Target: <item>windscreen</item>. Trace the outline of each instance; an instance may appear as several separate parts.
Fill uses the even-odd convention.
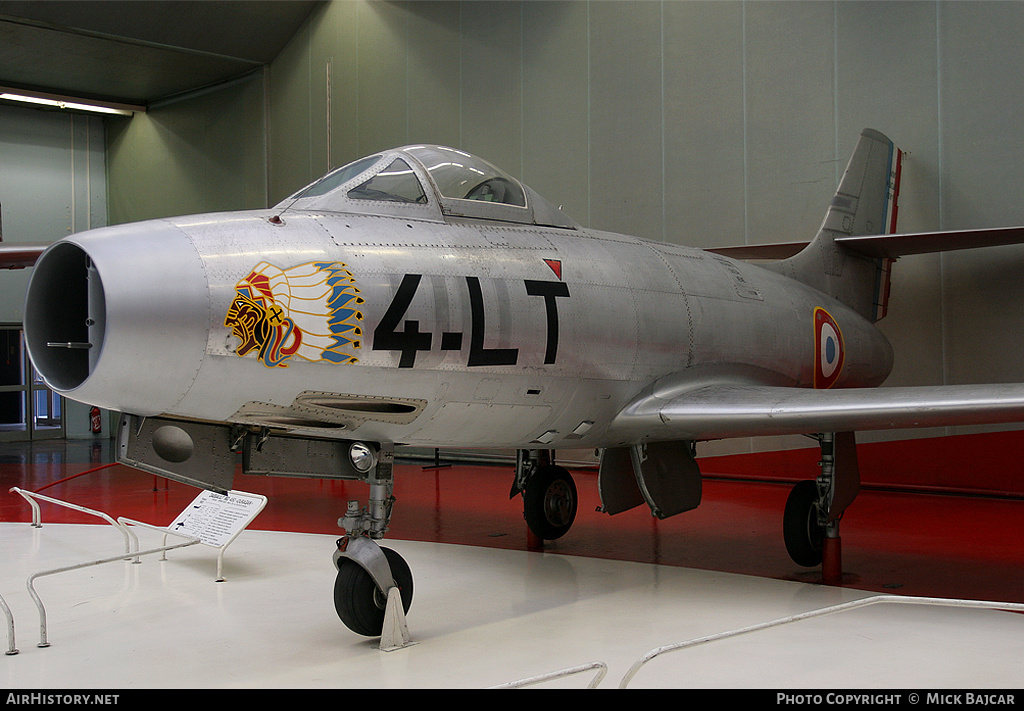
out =
[[[519,182],[488,163],[465,152],[438,146],[415,146],[405,149],[420,161],[426,168],[442,196],[448,198],[497,203],[522,207],[526,206],[525,194]]]

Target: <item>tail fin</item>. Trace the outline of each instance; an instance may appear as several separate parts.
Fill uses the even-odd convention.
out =
[[[837,238],[870,235],[891,234],[895,232],[903,154],[886,136],[872,129],[864,129],[814,241],[797,254],[779,263],[776,268],[787,275],[834,297],[873,322],[885,316],[888,301],[890,268],[893,260],[886,257],[868,257],[849,250],[836,243]]]

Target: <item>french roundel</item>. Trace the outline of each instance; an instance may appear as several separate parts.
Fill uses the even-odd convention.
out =
[[[832,387],[841,374],[845,356],[845,351],[841,332],[835,321],[828,312],[821,308],[816,308],[814,314],[815,346],[814,387],[825,389]]]

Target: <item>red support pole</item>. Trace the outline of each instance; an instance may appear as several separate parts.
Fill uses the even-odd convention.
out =
[[[824,583],[830,585],[840,585],[842,577],[841,537],[824,537],[822,556],[822,575]]]

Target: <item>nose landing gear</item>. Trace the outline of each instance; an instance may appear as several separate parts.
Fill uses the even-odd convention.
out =
[[[360,479],[370,485],[369,505],[361,509],[358,501],[349,501],[346,515],[338,521],[346,533],[339,541],[333,558],[337,573],[334,589],[335,609],[343,623],[353,632],[368,637],[381,636],[381,650],[388,651],[412,644],[404,617],[411,605],[413,594],[413,578],[409,566],[395,550],[382,547],[377,543],[387,531],[394,502],[393,451],[389,446],[380,448],[362,443],[353,443],[349,451],[349,463]]]
[[[369,538],[361,537],[353,539],[344,537],[339,540],[334,559],[338,572],[334,588],[335,609],[339,617],[350,630],[364,636],[382,638],[382,649],[406,646],[410,640],[404,618],[411,605],[413,593],[413,580],[411,571],[405,560],[394,550],[382,547]]]

